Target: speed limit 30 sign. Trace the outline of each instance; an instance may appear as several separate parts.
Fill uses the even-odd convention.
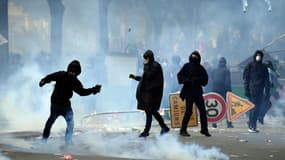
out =
[[[226,113],[226,103],[223,97],[217,93],[213,92],[210,92],[203,95],[206,109],[207,117],[207,121],[211,123],[215,123],[223,119]]]

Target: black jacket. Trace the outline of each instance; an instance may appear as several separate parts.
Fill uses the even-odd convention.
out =
[[[142,76],[136,76],[135,79],[140,82],[139,83],[138,85],[136,94],[138,110],[139,109],[147,111],[155,111],[159,110],[162,98],[163,92],[163,81],[164,83],[162,67],[161,66],[158,62],[154,61],[154,58],[152,54],[149,63],[144,65],[144,71]]]
[[[208,75],[204,67],[200,64],[201,58],[199,54],[194,52],[194,53],[191,54],[189,58],[189,63],[184,64],[184,65],[177,75],[178,81],[179,84],[183,84],[182,91],[181,89],[180,96],[182,99],[183,100],[188,97],[195,96],[202,96],[203,92],[202,86],[206,86],[208,82]],[[192,54],[197,54],[198,58],[199,58],[198,61],[192,59]]]
[[[45,83],[49,83],[52,81],[56,81],[55,85],[51,98],[51,103],[60,104],[65,104],[70,105],[70,99],[72,96],[74,91],[81,96],[86,96],[91,94],[92,93],[92,89],[91,88],[87,89],[83,88],[83,87],[82,83],[78,80],[77,76],[80,74],[81,70],[80,65],[78,66],[79,63],[74,65],[74,64],[75,63],[71,62],[68,67],[67,72],[65,71],[59,71],[48,75],[41,80],[45,85]],[[69,72],[74,72],[77,74],[75,75],[69,74],[71,73]]]
[[[263,59],[263,53],[260,51],[256,51],[253,57],[254,58],[253,61],[248,64],[245,68],[243,74],[244,83],[245,91],[245,95],[250,98],[255,97],[259,95],[264,95],[267,97],[271,96],[270,95],[270,89],[269,74],[266,66],[263,62],[262,64],[262,59],[258,62],[256,59],[257,54],[260,54]]]

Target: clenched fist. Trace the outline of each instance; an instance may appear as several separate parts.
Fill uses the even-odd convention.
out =
[[[134,79],[135,79],[136,76],[133,74],[129,74],[129,78]]]
[[[95,94],[101,91],[101,85],[98,85],[98,84],[94,87],[92,87],[92,91],[94,95]]]

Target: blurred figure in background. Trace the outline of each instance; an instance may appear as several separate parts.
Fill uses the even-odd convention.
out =
[[[213,68],[211,63],[207,61],[205,61],[203,65],[206,71],[207,71],[208,77],[208,83],[204,88],[204,93],[212,92],[213,84],[212,76],[213,72]]]
[[[222,56],[219,60],[218,66],[217,68],[213,70],[212,75],[212,83],[213,81],[212,87],[212,91],[217,93],[221,95],[224,99],[226,102],[226,96],[227,92],[231,92],[232,88],[231,87],[231,76],[230,71],[227,67],[226,65],[227,63],[225,58],[223,57]],[[227,128],[233,128],[232,122],[231,122],[227,120]],[[217,128],[217,124],[215,123],[214,123],[211,125],[215,128]]]
[[[176,76],[179,71],[182,67],[181,63],[181,59],[180,56],[176,55],[176,56],[171,57],[171,63],[169,67],[169,71],[170,81],[169,79],[170,87],[170,93],[177,92],[181,90],[181,86],[177,83],[177,78]]]
[[[163,77],[163,73],[161,65],[157,62],[155,61],[153,52],[151,50],[147,50],[144,54],[143,56],[144,62],[143,60],[144,65],[143,70],[144,70],[142,76],[137,76],[133,74],[129,74],[129,78],[139,81],[137,88],[136,96],[137,100],[137,105],[138,109],[143,110],[145,111],[146,117],[146,122],[144,130],[139,136],[140,137],[145,137],[149,136],[149,132],[151,127],[152,119],[153,115],[158,122],[161,128],[160,134],[162,135],[170,131],[169,130],[162,117],[159,113],[158,111],[160,107],[163,94],[163,84],[164,80]]]
[[[280,85],[278,81],[278,73],[273,65],[272,61],[269,60],[265,62],[265,63],[267,67],[269,75],[270,87],[271,87],[270,92],[270,96],[276,100],[280,99],[280,96],[277,89],[281,86]],[[264,118],[266,114],[271,107],[272,105],[272,101],[271,103],[270,97],[266,97],[268,98],[263,99],[263,103],[261,107],[259,115],[258,120],[261,124],[264,124]]]
[[[171,57],[171,59],[170,63],[167,63],[167,65],[162,65],[164,73],[164,94],[162,102],[163,106],[169,108],[169,98],[170,94],[176,92],[180,91],[181,87],[177,82],[176,77],[176,76],[178,72],[182,66],[180,64],[181,60],[179,56],[178,55],[176,56]]]

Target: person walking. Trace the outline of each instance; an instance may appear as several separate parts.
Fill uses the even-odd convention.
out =
[[[249,111],[248,131],[252,133],[258,133],[257,126],[257,122],[261,107],[263,98],[264,99],[269,99],[270,95],[270,88],[269,75],[268,70],[266,66],[262,61],[263,61],[263,52],[259,50],[257,50],[254,54],[253,59],[245,68],[243,73],[243,77],[245,90],[245,94],[249,99],[249,100],[256,106]]]
[[[163,77],[163,73],[161,65],[157,62],[155,61],[153,52],[151,50],[147,50],[144,54],[143,57],[144,61],[142,62],[144,63],[143,72],[142,76],[137,76],[133,74],[129,74],[129,78],[139,81],[137,88],[136,96],[137,100],[137,105],[138,109],[146,111],[145,112],[146,116],[146,120],[145,127],[143,131],[139,136],[140,137],[145,137],[149,136],[149,132],[151,127],[152,119],[153,115],[158,122],[161,128],[160,134],[162,135],[166,133],[170,130],[165,123],[162,117],[159,113],[158,111],[160,107],[163,93],[163,84],[164,80]]]

